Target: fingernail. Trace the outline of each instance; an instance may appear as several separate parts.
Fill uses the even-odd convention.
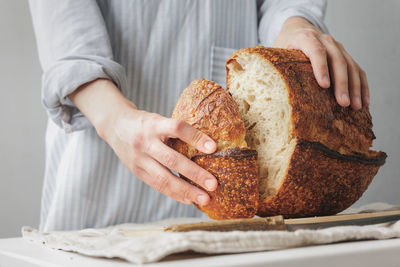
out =
[[[368,107],[370,104],[370,98],[368,95],[365,99],[365,105]]]
[[[192,201],[186,198],[184,198],[184,202],[187,204],[192,204]]]
[[[357,107],[362,108],[362,106],[361,99],[359,97],[355,97],[354,99],[354,103],[355,103]]]
[[[205,185],[206,189],[210,190],[211,191],[215,189],[213,188],[215,188],[217,184],[215,180],[216,179],[208,179],[205,181]]]
[[[198,197],[197,195],[197,201],[199,205],[205,205],[207,201],[207,196],[203,195],[199,195]]]
[[[346,106],[350,104],[350,100],[348,95],[347,93],[343,93],[341,96],[342,101]]]
[[[210,141],[206,141],[204,145],[205,149],[210,152],[213,152],[214,148],[214,142]]]
[[[325,74],[322,78],[323,82],[328,86],[326,87],[330,86],[330,80],[328,76],[326,75]]]

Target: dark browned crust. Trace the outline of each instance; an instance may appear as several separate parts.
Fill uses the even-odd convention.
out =
[[[229,70],[228,65],[241,53],[249,53],[256,54],[268,61],[276,68],[287,85],[289,96],[289,103],[292,108],[292,117],[295,137],[313,142],[319,142],[326,146],[332,150],[337,151],[343,154],[366,153],[372,145],[372,141],[375,137],[372,130],[372,123],[370,114],[368,108],[364,107],[358,111],[348,108],[341,107],[336,102],[332,88],[326,89],[320,87],[315,79],[311,64],[307,57],[299,50],[288,49],[268,48],[259,46],[239,50],[228,59],[227,64],[227,85],[229,85]]]
[[[253,156],[257,156],[257,151],[253,149],[249,149],[245,148],[243,149],[235,147],[225,150],[221,151],[220,151],[210,154],[199,153],[191,157],[192,161],[193,160],[197,157],[202,156],[224,157],[233,157],[239,160]]]
[[[207,170],[217,178],[218,182],[218,188],[214,191],[207,191],[211,199],[210,203],[205,206],[195,206],[205,213],[212,219],[223,219],[250,218],[254,216],[257,211],[259,194],[258,191],[257,152],[254,150],[233,148],[227,150],[211,154],[200,154],[192,157],[192,160],[201,167]],[[182,177],[193,184],[195,184],[184,177]]]
[[[286,217],[300,217],[330,215],[335,214],[347,208],[360,198],[363,193],[367,188],[380,167],[384,162],[386,155],[384,152],[377,152],[376,156],[372,158],[363,158],[369,162],[367,164],[360,162],[359,158],[346,155],[337,156],[337,154],[319,145],[302,140],[298,142],[292,155],[286,176],[283,182],[275,194],[268,198],[260,200],[258,212],[258,216],[268,216],[280,214]]]
[[[339,152],[332,150],[318,142],[309,142],[304,140],[300,140],[299,139],[298,144],[302,146],[308,146],[313,148],[316,150],[321,150],[327,155],[332,158],[335,158],[347,161],[354,161],[367,165],[375,165],[380,166],[384,164],[386,160],[387,156],[386,153],[382,152],[370,151],[371,155],[365,154],[356,154],[348,155],[340,154]]]

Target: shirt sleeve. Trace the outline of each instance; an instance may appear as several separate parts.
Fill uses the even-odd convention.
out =
[[[90,122],[74,105],[67,96],[83,84],[99,78],[106,78],[112,80],[123,92],[127,87],[125,71],[123,67],[113,60],[112,50],[103,17],[95,0],[65,0],[61,1],[47,0],[30,0],[30,8],[38,46],[39,56],[43,71],[42,82],[42,102],[50,118],[67,132],[85,129],[91,126]]]
[[[258,10],[259,26],[259,40],[262,45],[268,46],[272,46],[273,43],[281,30],[284,23],[289,17],[298,16],[304,17],[306,19],[314,25],[318,27],[324,32],[329,32],[323,22],[326,8],[326,0],[266,0],[260,2]]]

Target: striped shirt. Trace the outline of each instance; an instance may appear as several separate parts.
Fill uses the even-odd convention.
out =
[[[326,4],[324,0],[271,0],[267,1],[245,0],[85,0],[75,1],[31,0],[30,4],[41,64],[43,69],[42,102],[49,116],[46,135],[46,161],[44,183],[42,195],[40,229],[44,231],[80,229],[90,227],[98,227],[129,222],[147,222],[173,217],[195,217],[204,216],[192,205],[185,205],[161,194],[134,176],[120,161],[109,146],[97,134],[93,126],[66,96],[81,85],[98,78],[106,78],[112,80],[127,98],[134,102],[139,108],[169,117],[182,90],[194,79],[205,78],[225,85],[225,61],[235,50],[260,44],[268,46],[272,44],[286,19],[292,16],[302,16],[325,31],[322,22]]]

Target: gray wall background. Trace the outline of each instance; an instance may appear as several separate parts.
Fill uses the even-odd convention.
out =
[[[40,103],[40,82],[41,70],[38,60],[35,41],[27,1],[14,1],[0,0],[0,143],[0,238],[19,236],[21,226],[26,225],[37,226],[39,220],[40,198],[44,165],[44,136],[46,124],[46,115]],[[326,21],[332,35],[343,44],[347,50],[366,71],[371,89],[371,112],[373,117],[374,129],[377,139],[374,143],[374,149],[386,151],[389,155],[386,165],[381,169],[364,195],[354,206],[358,206],[373,202],[387,202],[393,204],[400,204],[400,110],[399,106],[400,96],[400,87],[399,83],[400,67],[400,1],[392,0],[383,1],[365,0],[329,0]]]

